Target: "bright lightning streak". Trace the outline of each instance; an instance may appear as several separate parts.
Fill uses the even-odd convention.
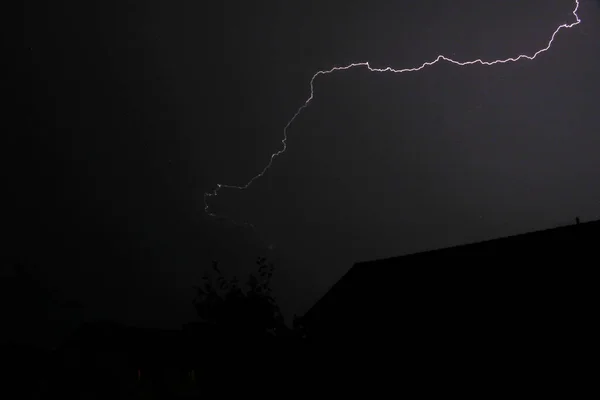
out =
[[[271,166],[275,157],[279,156],[287,150],[287,132],[289,127],[305,108],[307,108],[314,97],[314,81],[320,75],[325,75],[340,71],[347,70],[356,67],[365,67],[372,72],[390,72],[395,73],[414,72],[418,71],[442,61],[446,61],[461,66],[477,64],[488,66],[518,61],[522,59],[533,60],[540,54],[549,50],[556,36],[560,30],[571,28],[581,23],[581,21],[577,13],[580,5],[579,0],[575,0],[575,8],[572,13],[575,18],[575,22],[568,24],[562,24],[553,33],[546,47],[539,50],[532,55],[528,55],[522,54],[516,57],[509,58],[490,61],[484,61],[480,59],[460,62],[440,54],[434,61],[425,62],[421,65],[417,67],[400,69],[395,69],[390,67],[384,68],[372,68],[368,62],[362,62],[354,63],[344,66],[334,67],[328,70],[320,70],[313,75],[310,81],[310,95],[304,103],[296,112],[283,129],[282,149],[272,154],[268,163],[261,172],[256,175],[244,185],[240,186],[220,184],[212,191],[204,194],[205,212],[212,217],[217,217],[217,215],[209,211],[209,206],[207,201],[208,197],[217,196],[219,190],[224,188],[231,189],[245,190],[256,180],[264,175]],[[255,227],[249,223],[245,223],[253,228]]]

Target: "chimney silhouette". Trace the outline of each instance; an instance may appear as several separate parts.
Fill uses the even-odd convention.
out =
[[[576,224],[579,224],[580,222],[580,221],[579,217],[576,217]]]

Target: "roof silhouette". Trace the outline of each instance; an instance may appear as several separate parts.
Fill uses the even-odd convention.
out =
[[[494,314],[497,321],[511,316],[510,321],[525,321],[531,313],[548,316],[553,312],[566,318],[566,314],[556,311],[571,307],[570,318],[583,313],[593,289],[600,235],[600,220],[517,235],[486,241],[378,260],[356,263],[302,318],[303,324],[313,337],[327,338],[352,337],[369,337],[367,326],[390,327],[400,319],[404,326],[418,324],[428,326],[436,321],[460,321],[465,326],[480,318],[487,318]]]

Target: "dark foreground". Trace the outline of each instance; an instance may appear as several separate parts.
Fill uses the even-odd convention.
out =
[[[156,399],[200,398],[203,393],[238,390],[252,392],[252,387],[243,388],[227,387],[233,381],[248,380],[268,385],[272,382],[283,382],[293,374],[285,365],[297,364],[301,355],[302,340],[289,334],[276,337],[271,334],[252,335],[201,323],[190,324],[179,330],[154,330],[126,327],[110,323],[85,324],[60,346],[50,351],[16,343],[2,344],[2,368],[7,371],[5,388],[14,394],[12,398],[113,399],[145,398]]]

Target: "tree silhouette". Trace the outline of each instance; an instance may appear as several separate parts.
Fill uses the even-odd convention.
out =
[[[193,286],[197,293],[194,304],[197,314],[201,321],[233,329],[237,332],[250,335],[268,333],[272,335],[282,334],[288,330],[285,326],[282,314],[272,292],[271,281],[274,269],[273,263],[268,262],[265,257],[258,257],[256,263],[258,267],[258,274],[250,273],[246,285],[240,286],[237,276],[230,279],[225,278],[219,268],[219,261],[214,260],[212,266],[213,273],[205,273],[200,286]]]

